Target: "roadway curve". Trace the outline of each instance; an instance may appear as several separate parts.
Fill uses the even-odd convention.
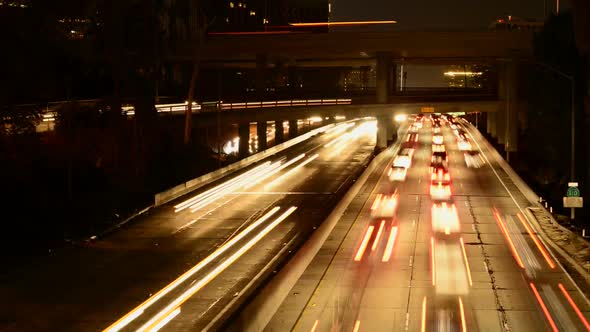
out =
[[[375,143],[375,122],[364,120],[349,125],[344,123],[270,158],[157,209],[108,237],[83,246],[59,250],[15,270],[3,272],[1,278],[0,331],[96,331],[135,330],[142,327],[153,332],[166,321],[168,330],[200,330],[226,309],[235,299],[239,299],[262,280],[321,223],[372,156]],[[181,204],[192,199],[191,204]],[[139,310],[132,310],[143,303]]]

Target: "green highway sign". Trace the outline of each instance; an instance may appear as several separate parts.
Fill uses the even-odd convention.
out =
[[[576,187],[569,187],[567,190],[566,196],[569,197],[580,197],[580,190]]]

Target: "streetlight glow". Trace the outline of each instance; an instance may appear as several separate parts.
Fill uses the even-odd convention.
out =
[[[456,76],[479,76],[483,74],[482,72],[472,72],[468,71],[462,72],[457,72],[452,71],[448,72],[445,72],[444,75],[453,77]]]

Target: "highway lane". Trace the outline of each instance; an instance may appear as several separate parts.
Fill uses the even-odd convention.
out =
[[[448,125],[442,127],[443,140],[449,155],[449,168],[453,198],[460,231],[452,231],[453,209],[446,210],[443,219],[432,209],[433,203],[429,191],[429,171],[432,143],[432,130],[428,120],[419,133],[420,148],[416,151],[405,181],[393,184],[388,180],[386,168],[380,168],[377,174],[379,181],[368,184],[370,193],[355,200],[341,221],[341,227],[348,230],[334,233],[291,291],[268,325],[265,331],[504,331],[583,331],[588,329],[589,305],[534,232],[522,210],[528,202],[503,173],[477,136],[468,136],[475,149],[481,148],[486,164],[480,168],[467,168],[463,154],[458,148],[456,136]],[[383,195],[397,192],[396,217],[378,216],[373,208]],[[433,230],[433,218],[440,227],[439,233]],[[446,225],[450,231],[445,235]]]
[[[2,273],[0,291],[4,295],[1,307],[0,331],[99,331],[110,326],[112,330],[157,329],[164,321],[173,330],[204,327],[221,311],[266,267],[272,267],[273,259],[294,248],[325,216],[355,175],[361,171],[374,146],[375,122],[359,121],[353,126],[341,125],[254,166],[168,204],[108,237],[81,248],[64,249],[17,270]],[[121,324],[111,325],[145,300],[149,304],[134,312]]]

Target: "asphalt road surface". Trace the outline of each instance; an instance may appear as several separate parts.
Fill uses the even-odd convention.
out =
[[[500,168],[481,140],[468,135],[472,148],[481,152],[483,165],[479,168],[468,168],[456,136],[448,123],[442,125],[443,142],[449,155],[452,198],[445,207],[440,203],[433,209],[434,202],[430,194],[430,171],[433,131],[430,120],[425,120],[418,137],[419,143],[404,182],[389,181],[388,172],[391,159],[372,174],[364,188],[350,206],[318,254],[291,290],[266,327],[265,331],[533,331],[590,331],[587,321],[590,316],[588,303],[534,232],[523,210],[529,203]]]
[[[321,223],[356,176],[362,172],[374,150],[376,121],[360,121],[336,125],[325,132],[264,161],[154,210],[113,234],[83,246],[59,250],[17,269],[3,272],[0,278],[0,331],[131,331],[136,330],[155,331],[159,329],[174,331],[198,330],[223,319],[226,309],[260,281],[265,279],[276,265],[302,242],[314,228]]]

